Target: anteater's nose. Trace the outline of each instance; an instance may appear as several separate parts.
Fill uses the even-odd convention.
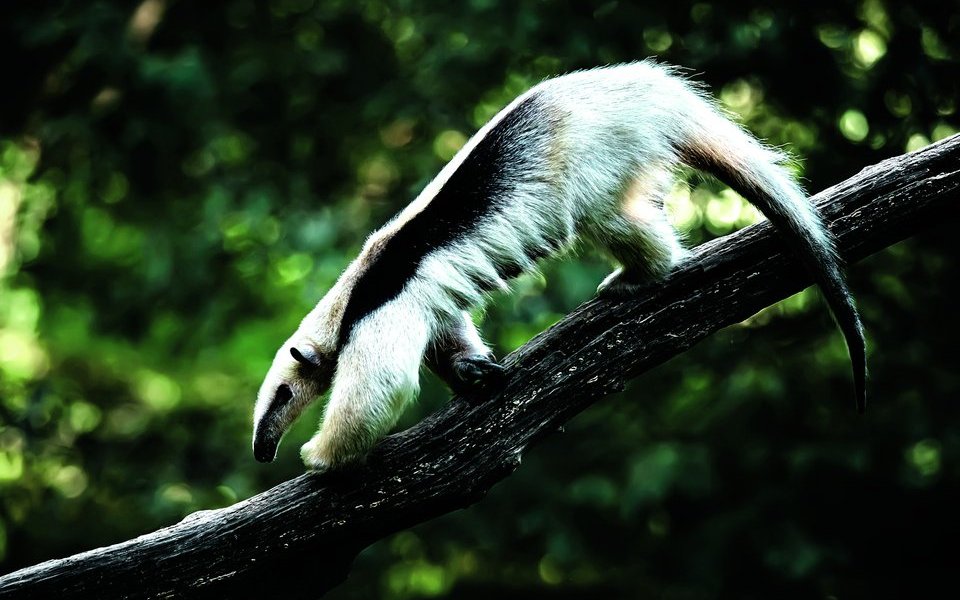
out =
[[[275,440],[260,438],[254,440],[253,449],[254,456],[257,461],[263,463],[268,463],[273,461],[276,455],[278,445]]]

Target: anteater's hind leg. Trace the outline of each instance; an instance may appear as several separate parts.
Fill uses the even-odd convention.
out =
[[[678,235],[668,220],[663,208],[663,200],[671,180],[665,177],[653,181],[647,177],[637,180],[628,187],[617,207],[596,235],[598,242],[620,266],[603,281],[598,288],[598,292],[607,296],[622,296],[631,294],[651,280],[660,278],[682,259],[685,253]]]

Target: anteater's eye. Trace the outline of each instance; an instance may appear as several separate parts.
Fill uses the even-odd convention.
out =
[[[289,386],[285,384],[281,384],[278,388],[275,395],[274,402],[275,405],[281,405],[287,402],[291,399],[293,395],[291,390]]]

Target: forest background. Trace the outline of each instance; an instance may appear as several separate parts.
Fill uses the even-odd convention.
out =
[[[0,334],[0,572],[130,538],[178,520],[192,511],[228,505],[303,472],[296,451],[317,425],[319,405],[301,419],[284,441],[275,464],[257,464],[250,450],[252,403],[274,352],[357,252],[365,237],[411,199],[480,125],[518,94],[546,77],[576,69],[649,57],[683,66],[756,134],[794,154],[806,188],[816,192],[886,157],[917,149],[960,129],[960,5],[943,1],[591,2],[225,0],[221,1],[4,2],[0,15]],[[866,323],[871,350],[871,406],[862,418],[854,412],[845,347],[815,289],[806,290],[709,339],[593,407],[527,455],[521,468],[476,505],[385,539],[366,550],[333,598],[500,598],[649,597],[684,599],[727,597],[880,598],[956,582],[958,525],[960,498],[960,375],[951,358],[958,333],[955,283],[960,277],[955,221],[941,223],[848,269]],[[513,294],[496,296],[482,329],[502,357],[590,296],[610,266],[588,252],[517,280]],[[668,203],[674,223],[694,245],[755,221],[759,216],[739,196],[715,182],[692,177],[677,185]],[[449,393],[427,374],[421,400],[402,420],[405,428],[443,404]]]

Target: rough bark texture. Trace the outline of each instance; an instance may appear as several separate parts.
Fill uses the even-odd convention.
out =
[[[251,597],[259,592],[272,597],[315,597],[344,580],[357,553],[369,544],[392,533],[478,501],[494,484],[515,471],[525,450],[598,399],[622,388],[627,380],[679,354],[714,331],[741,320],[808,285],[811,279],[786,252],[770,225],[764,222],[698,248],[690,261],[636,299],[624,301],[591,300],[506,359],[510,379],[503,389],[476,403],[458,399],[408,431],[391,436],[378,445],[365,465],[345,472],[301,476],[225,509],[194,513],[177,524],[123,543],[32,566],[0,578],[0,597]],[[955,136],[916,152],[884,161],[814,197],[838,240],[841,254],[849,264],[910,235],[927,223],[960,215],[960,136]],[[852,392],[837,409],[854,415]]]

